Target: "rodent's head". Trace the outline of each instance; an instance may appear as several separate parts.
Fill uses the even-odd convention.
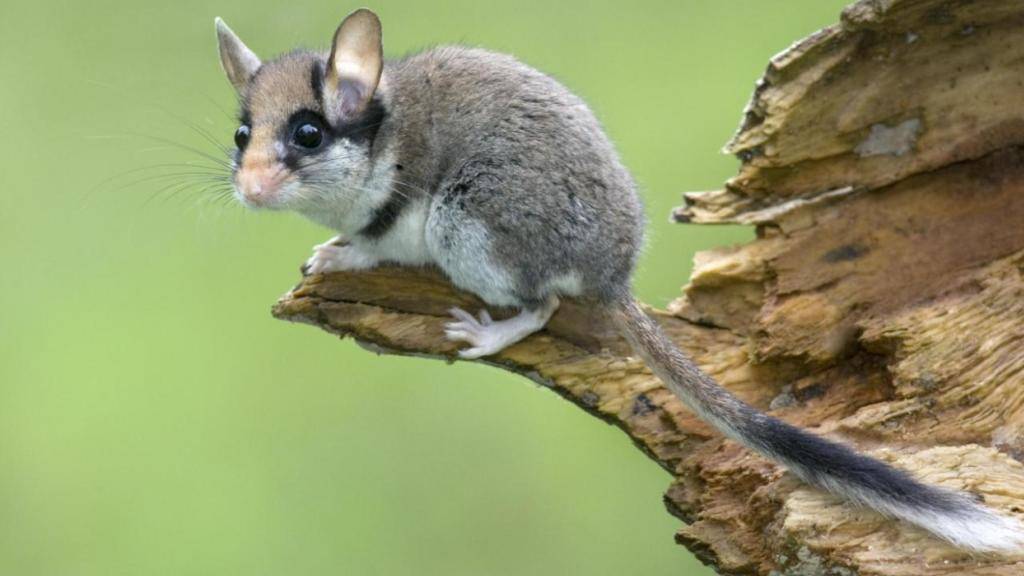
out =
[[[372,175],[372,144],[385,115],[378,89],[382,70],[381,22],[372,11],[361,9],[348,16],[337,29],[329,56],[310,52],[294,52],[263,63],[218,17],[216,24],[221,63],[228,78],[237,91],[241,104],[240,124],[234,138],[237,147],[233,164],[233,179],[236,197],[248,207],[296,210],[303,213],[344,212],[354,202]]]

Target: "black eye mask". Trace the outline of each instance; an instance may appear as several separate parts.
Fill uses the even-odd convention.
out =
[[[306,108],[295,113],[290,117],[283,130],[278,136],[280,140],[286,144],[289,149],[308,154],[314,154],[320,152],[328,147],[331,141],[338,137],[327,124],[326,120],[318,113]]]

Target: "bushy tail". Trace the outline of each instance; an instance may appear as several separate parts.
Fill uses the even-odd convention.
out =
[[[915,524],[963,548],[987,552],[1024,550],[1024,526],[1014,519],[996,514],[965,493],[923,484],[904,472],[875,459],[862,455],[843,445],[827,440],[757,411],[725,390],[691,361],[642,310],[631,295],[618,302],[612,314],[621,331],[635,350],[666,386],[700,416],[731,438],[784,465],[807,483],[883,513]]]

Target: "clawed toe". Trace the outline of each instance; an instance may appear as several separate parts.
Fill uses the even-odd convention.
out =
[[[486,310],[481,310],[476,317],[461,308],[453,308],[448,311],[455,321],[445,324],[445,334],[449,340],[467,342],[472,346],[459,352],[461,358],[473,359],[494,354],[519,341],[542,328],[559,304],[557,298],[552,297],[545,307],[520,311],[516,316],[495,322]]]
[[[467,311],[458,308],[453,308],[448,311],[456,321],[447,323],[445,327],[445,333],[447,338],[452,341],[460,341],[470,343],[471,347],[460,351],[458,356],[468,359],[473,359],[492,354],[501,350],[504,346],[498,337],[497,325],[486,310],[481,310],[477,318]]]
[[[333,239],[326,243],[315,246],[313,254],[301,268],[303,274],[309,275],[351,270],[359,270],[371,268],[376,264],[376,258],[356,249],[351,245],[338,243]]]
[[[486,310],[481,310],[479,314],[479,319],[463,309],[457,307],[453,307],[448,312],[455,318],[461,321],[460,323],[451,323],[448,325],[463,323],[477,327],[482,328],[493,324],[493,321],[489,314]]]
[[[341,262],[340,254],[337,250],[337,246],[325,245],[320,245],[314,248],[314,253],[306,262],[302,268],[303,274],[320,274],[338,269]]]

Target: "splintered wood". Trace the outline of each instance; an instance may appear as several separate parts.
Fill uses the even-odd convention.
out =
[[[1024,265],[1024,4],[1020,1],[879,0],[858,2],[844,10],[841,23],[802,40],[772,60],[727,151],[744,160],[739,173],[720,191],[688,194],[674,217],[685,222],[756,224],[759,238],[748,245],[700,254],[691,282],[667,312],[651,311],[678,344],[723,385],[747,401],[787,421],[846,442],[909,471],[927,482],[976,492],[992,508],[1024,518]],[[639,447],[676,477],[664,497],[669,511],[685,522],[676,539],[724,574],[792,575],[1024,575],[1024,557],[979,557],[955,549],[918,530],[803,485],[782,469],[721,436],[685,409],[629,351],[610,325],[585,302],[567,302],[546,329],[486,361],[539,382],[630,435]],[[450,358],[458,348],[442,337],[447,308],[483,306],[473,296],[457,292],[436,271],[387,269],[309,277],[276,304],[276,317],[313,324],[379,351]]]

